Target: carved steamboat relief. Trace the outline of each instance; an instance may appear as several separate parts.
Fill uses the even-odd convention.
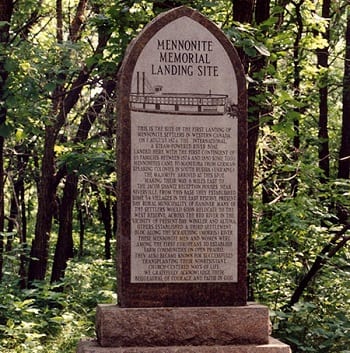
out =
[[[229,103],[228,95],[224,94],[213,94],[210,89],[208,93],[169,93],[163,92],[163,86],[160,85],[152,86],[147,80],[143,71],[141,76],[139,71],[137,72],[136,83],[137,83],[136,92],[132,92],[130,95],[130,110],[138,112],[143,112],[167,114],[188,115],[223,115],[227,114],[233,117],[237,117],[237,105]]]

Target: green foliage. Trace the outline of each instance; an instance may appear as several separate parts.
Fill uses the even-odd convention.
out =
[[[78,340],[85,336],[94,335],[94,326],[95,308],[98,303],[108,303],[115,302],[115,275],[113,262],[97,259],[85,258],[78,261],[73,261],[69,263],[67,274],[64,281],[58,285],[50,285],[45,282],[38,282],[33,289],[19,290],[16,281],[8,279],[0,285],[0,293],[2,300],[0,306],[0,346],[1,352],[12,353],[60,353],[75,352]]]
[[[104,150],[96,150],[90,153],[74,152],[69,152],[63,153],[60,157],[58,162],[58,166],[66,166],[69,173],[77,173],[80,175],[90,175],[94,174],[105,175],[109,175],[113,173],[115,161],[112,155],[112,151]],[[56,152],[59,153],[60,149],[58,145],[56,148]]]
[[[350,185],[349,181],[337,181],[324,184],[319,183],[321,173],[318,167],[311,164],[315,151],[305,151],[296,164],[291,156],[286,155],[283,159],[279,159],[279,154],[270,146],[269,157],[275,162],[265,177],[270,182],[263,185],[272,196],[269,203],[263,203],[255,198],[256,223],[250,260],[251,272],[255,274],[254,281],[255,300],[268,305],[272,311],[272,318],[274,329],[274,335],[289,343],[293,348],[293,352],[346,352],[349,346],[350,296],[348,289],[350,284],[349,250],[346,246],[331,258],[324,254],[324,263],[306,288],[300,300],[290,308],[288,304],[295,290],[303,278],[310,270],[322,250],[329,244],[335,233],[341,229],[336,205],[349,209],[350,205],[348,195]],[[299,183],[297,196],[290,194],[290,181],[297,178]],[[269,136],[269,142],[284,144],[283,140],[273,139]],[[286,160],[290,163],[286,164],[282,160]]]
[[[273,325],[273,335],[290,344],[294,353],[309,352],[348,352],[350,344],[349,326],[350,318],[349,282],[350,278],[349,267],[350,250],[347,243],[329,258],[330,251],[323,252],[330,244],[335,235],[349,219],[350,202],[348,196],[350,188],[349,180],[336,180],[341,107],[336,103],[340,95],[339,84],[342,74],[342,62],[332,61],[332,76],[327,69],[320,70],[315,64],[315,50],[326,46],[325,40],[315,35],[316,18],[310,2],[305,2],[303,9],[303,34],[298,49],[297,63],[301,81],[296,95],[293,61],[293,48],[296,30],[293,12],[293,5],[289,5],[286,16],[292,15],[289,21],[283,21],[278,32],[269,31],[267,43],[270,53],[271,66],[267,66],[260,81],[272,74],[272,79],[265,81],[270,89],[253,100],[273,108],[261,122],[256,168],[254,207],[254,226],[250,257],[250,264],[255,300],[270,306]],[[329,86],[329,114],[328,118],[331,176],[326,181],[318,163],[318,150],[320,143],[318,136],[319,102],[318,87]],[[297,303],[290,306],[290,300],[298,287],[318,260],[322,263],[304,289]],[[330,44],[330,52],[339,54],[344,46],[335,38]],[[297,136],[300,140],[299,149],[294,149],[294,140]],[[321,19],[319,30],[323,32],[326,21]],[[338,242],[349,236],[348,230]],[[332,21],[331,34],[337,26]],[[300,125],[296,130],[295,121]]]
[[[252,57],[256,57],[259,55],[266,56],[270,56],[270,53],[267,47],[258,39],[259,35],[259,31],[255,28],[250,25],[246,24],[234,23],[232,27],[226,31],[228,36],[229,36],[237,47],[241,47],[244,51],[247,56]]]
[[[323,303],[321,300],[318,305],[312,302],[305,302],[296,304],[293,308],[292,312],[288,313],[280,312],[272,312],[271,317],[275,319],[275,327],[278,328],[278,335],[289,344],[293,347],[293,352],[338,353],[344,353],[348,352],[349,343],[350,321],[349,317],[342,312],[338,311],[332,315],[326,315],[322,309]],[[322,297],[319,299],[326,299]]]

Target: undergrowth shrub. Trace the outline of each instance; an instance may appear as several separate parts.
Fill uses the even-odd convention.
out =
[[[293,353],[350,353],[350,253],[348,245],[343,247],[334,256],[329,257],[321,251],[329,244],[331,249],[335,247],[330,243],[335,233],[343,228],[343,224],[336,224],[337,217],[329,211],[331,207],[324,200],[325,194],[319,193],[312,194],[310,190],[300,191],[297,197],[284,199],[277,204],[257,205],[255,211],[259,210],[266,218],[256,226],[253,239],[254,250],[250,253],[250,270],[252,277],[255,300],[268,306],[271,311],[271,319],[273,326],[273,336],[277,337],[291,346]],[[295,304],[291,305],[290,301],[295,290],[320,256],[324,256],[322,265],[310,280]],[[348,207],[349,199],[339,200]],[[333,195],[326,189],[329,198]],[[347,239],[348,232],[341,239]]]
[[[51,285],[46,282],[36,282],[32,289],[20,290],[16,279],[9,276],[0,285],[0,352],[5,353],[64,353],[75,352],[78,340],[84,336],[94,336],[95,326],[94,321],[96,304],[101,303],[112,303],[116,301],[115,290],[115,273],[113,261],[85,259],[83,263],[80,258],[79,262],[73,260],[69,263],[64,281],[59,284]]]

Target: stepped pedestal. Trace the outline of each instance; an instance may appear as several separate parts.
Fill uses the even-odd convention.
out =
[[[267,307],[251,303],[246,306],[234,307],[215,307],[173,308],[121,308],[115,305],[99,305],[97,309],[96,322],[97,340],[82,341],[79,345],[77,353],[197,353],[290,353],[290,347],[269,336],[270,327]]]

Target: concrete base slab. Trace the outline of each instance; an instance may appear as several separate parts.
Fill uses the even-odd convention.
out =
[[[275,339],[270,337],[268,344],[258,345],[232,345],[222,346],[218,345],[208,346],[177,346],[155,347],[101,347],[96,340],[85,340],[80,342],[78,346],[77,353],[291,353],[289,346]]]
[[[127,347],[138,346],[143,347],[166,346],[213,346],[245,344],[267,344],[269,340],[270,325],[268,307],[251,303],[247,306],[229,307],[174,307],[152,308],[122,308],[115,305],[98,305],[96,316],[96,331],[99,344],[104,347]],[[185,352],[178,347],[177,352]]]

